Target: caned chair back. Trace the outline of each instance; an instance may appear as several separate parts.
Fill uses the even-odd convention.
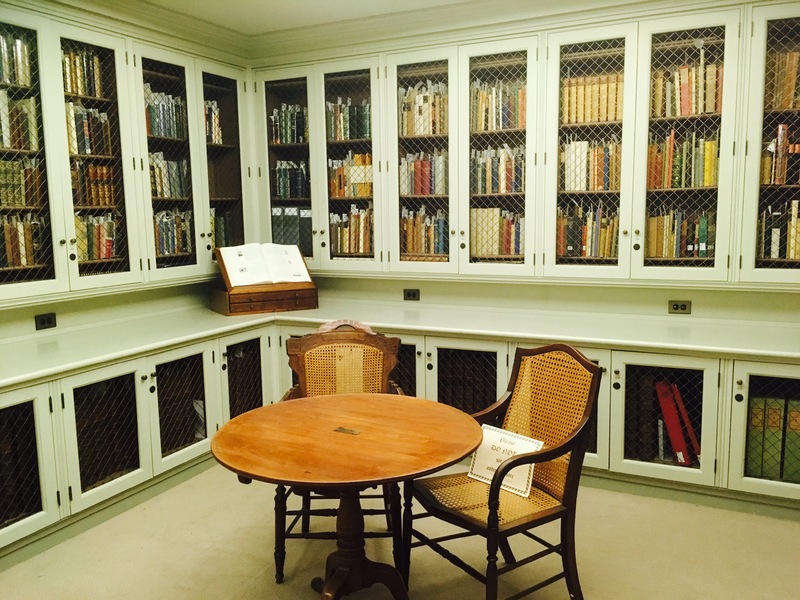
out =
[[[544,448],[559,444],[571,435],[592,408],[587,405],[594,376],[576,358],[564,351],[556,350],[527,356],[518,354],[514,365],[518,371],[512,394],[503,424],[503,428],[544,442]],[[534,486],[542,489],[559,500],[563,499],[571,455],[571,451],[555,460],[536,465],[534,469]]]

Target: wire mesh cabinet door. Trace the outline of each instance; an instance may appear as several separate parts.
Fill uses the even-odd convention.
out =
[[[800,500],[800,366],[796,365],[740,361],[734,361],[732,396],[730,403],[731,415],[730,447],[728,470],[728,488],[744,491]]]
[[[728,276],[728,260],[734,197],[734,118],[739,113],[735,91],[738,85],[739,10],[715,13],[702,13],[640,24],[638,98],[648,98],[649,102],[639,103],[636,124],[636,157],[631,271],[634,277],[689,280],[725,280]]]
[[[5,546],[57,521],[60,517],[59,500],[62,496],[58,488],[52,418],[49,408],[50,389],[47,383],[0,394],[0,548]]]
[[[219,381],[212,361],[215,357],[209,343],[163,353],[149,359],[148,371],[140,383],[149,397],[149,408],[154,474],[158,474],[209,451],[211,437],[220,425],[222,409],[218,389]]]
[[[220,359],[222,403],[222,421],[225,422],[248,411],[269,403],[270,393],[267,386],[270,372],[271,356],[268,336],[260,332],[247,332],[235,336],[231,336],[220,340]]]
[[[150,428],[147,399],[140,387],[141,378],[145,376],[145,364],[140,360],[135,360],[60,379],[58,402],[62,408],[68,479],[67,498],[71,513],[75,513],[150,479],[153,474],[150,445]]]
[[[740,278],[747,281],[800,283],[800,151],[800,95],[798,91],[798,64],[800,60],[800,10],[795,3],[781,6],[754,8],[752,26],[747,129],[747,145],[744,213],[742,217]]]
[[[618,472],[709,485],[715,485],[715,465],[717,454],[717,424],[720,371],[720,363],[718,359],[613,351],[610,374],[611,404],[610,470]]]

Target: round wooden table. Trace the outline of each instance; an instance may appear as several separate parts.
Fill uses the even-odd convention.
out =
[[[455,408],[426,399],[386,394],[345,394],[300,399],[278,403],[252,410],[229,421],[212,437],[211,452],[218,461],[245,481],[252,479],[278,484],[336,488],[341,496],[337,517],[337,550],[327,557],[322,599],[334,599],[378,583],[386,584],[396,600],[407,600],[408,594],[401,575],[393,566],[367,560],[364,547],[364,521],[359,499],[359,491],[368,487],[412,479],[438,471],[459,461],[477,448],[482,440],[482,429],[471,416]]]

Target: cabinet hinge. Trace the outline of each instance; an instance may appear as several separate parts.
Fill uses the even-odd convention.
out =
[[[65,400],[64,395],[62,392],[60,395],[61,399],[61,403],[62,409],[65,409]]]
[[[379,67],[376,67],[376,78],[378,78],[379,80],[380,76]]]
[[[746,140],[745,145],[745,156],[749,155],[748,154],[749,148],[749,140]]]
[[[215,352],[216,351],[212,350],[212,364],[215,364]]]
[[[147,259],[148,267],[148,271],[151,270],[151,263],[150,258]]]
[[[52,414],[54,410],[53,407],[53,400],[51,395],[49,398],[49,410],[51,414]]]
[[[387,251],[387,262],[391,263],[391,255],[390,251]]]
[[[135,157],[133,157],[132,160],[133,166],[134,171],[135,169]]]
[[[730,266],[730,256],[728,256],[727,259],[727,267],[729,270]]]
[[[536,48],[536,59],[537,63],[539,59],[539,50],[540,49]]]
[[[535,254],[533,254],[532,257],[532,265],[535,266]]]
[[[379,160],[378,162],[379,172],[380,174],[382,171],[382,164]]]
[[[243,83],[244,87],[244,91],[246,94],[247,90],[247,82],[245,81]]]
[[[716,458],[714,461],[714,474],[716,474],[717,470],[717,465],[718,461]]]
[[[737,37],[741,38],[741,27],[738,23],[737,26]]]
[[[261,168],[259,165],[258,170],[258,176],[260,179],[262,175],[261,171]]]
[[[140,170],[144,171],[143,160],[143,158],[140,158]]]
[[[717,385],[718,389],[721,385],[721,372],[718,371],[718,376]]]
[[[267,338],[268,348],[271,348],[271,336],[268,336]]]
[[[249,166],[247,169],[247,173],[248,177],[251,177],[251,169]]]
[[[388,78],[388,66],[385,66],[384,69],[384,77],[387,78]]]
[[[61,498],[60,491],[57,490],[56,495],[57,505],[60,506],[61,506]]]
[[[543,165],[544,165],[548,164],[546,162],[547,153],[545,151],[543,154]]]
[[[741,271],[742,267],[742,257],[740,254],[739,261],[739,268]]]
[[[137,66],[136,61],[136,56],[137,55],[133,54],[133,66],[135,67]]]
[[[534,153],[534,166],[536,166],[537,165],[538,153]]]
[[[510,366],[509,365],[509,357],[508,352],[505,357],[506,359],[506,367]]]
[[[279,336],[278,348],[279,347],[283,346],[282,345],[282,336]]]
[[[549,47],[547,47],[546,50],[546,60],[549,60]]]
[[[129,60],[128,53],[126,50],[125,55],[125,64],[127,65],[129,64]]]
[[[736,154],[736,143],[734,140],[733,145],[733,156],[737,155]]]
[[[71,486],[68,486],[68,498],[71,503],[73,501],[73,497],[72,488]]]

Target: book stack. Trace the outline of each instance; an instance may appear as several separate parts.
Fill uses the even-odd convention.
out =
[[[216,144],[223,144],[222,130],[220,122],[220,116],[218,104],[216,100],[206,100],[204,103],[204,112],[205,134],[207,143]]]
[[[430,214],[424,204],[416,211],[405,207],[401,208],[400,231],[400,242],[401,254],[430,255],[447,255],[449,251],[448,221],[446,212],[442,209],[437,209],[435,214]]]
[[[800,108],[800,86],[798,86],[798,71],[800,67],[800,50],[782,52],[768,51],[766,57],[765,110],[784,110]]]
[[[371,111],[369,103],[365,98],[360,105],[352,104],[351,98],[347,98],[344,103],[340,96],[336,102],[326,102],[326,129],[328,141],[341,141],[365,139],[371,138]]]
[[[42,260],[40,253],[42,246],[42,237],[49,234],[49,228],[44,218],[29,213],[23,215],[4,215],[0,217],[3,233],[3,245],[0,249],[0,267],[19,267],[34,266]]]
[[[681,139],[676,132],[675,128],[671,128],[669,133],[661,141],[652,135],[648,150],[647,189],[666,189],[712,187],[718,186],[718,156],[719,152],[718,129],[705,138],[693,130]]]
[[[11,85],[25,87],[32,87],[32,73],[31,68],[30,45],[28,41],[10,33],[0,33],[0,82]]]
[[[525,217],[520,214],[498,207],[472,207],[470,211],[470,252],[472,257],[491,257],[498,258],[502,257],[521,256],[524,252],[524,239]]]
[[[31,158],[25,158],[20,160],[0,160],[0,207],[33,207],[41,205],[42,174],[39,165],[39,159]]]
[[[366,198],[372,196],[373,175],[372,164],[372,157],[371,153],[360,154],[349,151],[346,157],[342,160],[328,159],[328,177],[330,198],[352,198],[359,197]]]
[[[280,108],[274,108],[273,113],[269,116],[270,124],[270,143],[275,144],[308,143],[308,108],[297,104],[290,104],[282,103]]]
[[[0,88],[0,140],[2,147],[11,149],[35,151],[39,151],[39,120],[37,99],[33,97],[14,99],[9,98],[8,90]]]
[[[479,79],[473,79],[470,90],[470,132],[482,132],[512,129],[524,129],[526,125],[526,81],[520,78],[504,81],[499,79],[492,82],[484,82]]]
[[[621,169],[621,145],[615,138],[610,141],[571,140],[560,146],[560,156],[562,191],[604,191],[620,189]]]
[[[448,133],[448,88],[445,82],[432,82],[428,80],[425,82],[419,81],[415,86],[407,88],[398,87],[398,104],[399,110],[398,133],[400,137],[427,135],[439,135]]]
[[[189,196],[190,184],[187,160],[174,161],[165,159],[163,152],[154,152],[149,154],[151,193],[154,198],[185,198]]]
[[[800,260],[800,218],[798,214],[800,210],[800,199],[795,199],[787,202],[781,207],[775,211],[770,204],[759,216],[758,233],[758,253],[760,258]]]
[[[68,51],[62,50],[62,71],[65,94],[72,95],[98,97],[104,96],[101,62],[99,55],[93,52],[84,50],[78,51]]]
[[[794,398],[754,396],[750,398],[745,458],[745,476],[785,481],[800,484],[800,399]]]
[[[153,91],[149,83],[144,83],[145,110],[146,130],[148,136],[164,137],[176,139],[186,139],[188,135],[187,112],[185,99],[178,97],[174,97],[163,92]]]
[[[764,140],[764,150],[762,154],[760,181],[761,185],[775,185],[800,184],[800,175],[797,171],[797,161],[794,155],[800,154],[800,143],[792,143],[790,139],[790,129],[788,123],[781,123],[777,125],[775,138]]]
[[[71,101],[65,104],[69,150],[72,155],[97,155],[108,156],[112,155],[111,140],[111,129],[108,114],[91,108],[86,108]]]
[[[112,213],[106,213],[102,215],[76,213],[74,217],[77,253],[79,262],[110,259],[116,257],[117,245],[118,218]]]
[[[296,207],[273,207],[271,211],[272,239],[274,243],[289,245],[295,245],[299,247],[302,255],[307,256],[313,256],[312,237],[311,209]]]
[[[160,257],[181,254],[193,253],[193,241],[192,224],[193,214],[191,210],[184,211],[176,210],[162,210],[153,215],[155,237],[156,255]]]
[[[310,197],[309,179],[305,161],[299,161],[299,164],[292,161],[277,160],[275,168],[273,172],[273,197],[277,199],[302,198],[306,198]]]
[[[331,250],[334,254],[369,254],[373,253],[372,244],[373,220],[373,208],[370,201],[368,208],[360,208],[356,205],[352,205],[349,213],[339,214],[330,212],[330,228]]]
[[[616,212],[609,212],[601,205],[587,208],[582,205],[574,205],[557,208],[556,225],[556,257],[574,257],[613,258],[618,256],[618,238],[619,218]]]
[[[715,211],[687,211],[663,206],[657,209],[651,209],[647,217],[646,254],[647,258],[657,258],[714,257],[716,218]]]
[[[409,154],[400,158],[399,173],[400,196],[425,195],[442,195],[447,194],[448,187],[447,183],[448,177],[448,152],[444,150],[434,150],[433,155],[423,152],[416,154]]]
[[[77,161],[72,165],[71,176],[74,206],[111,206],[115,205],[114,188],[115,168],[111,165],[99,165],[92,163],[84,163]]]
[[[695,64],[678,66],[672,70],[653,70],[651,77],[651,118],[670,118],[713,113],[717,114],[721,112],[724,67],[722,63],[705,64],[702,47],[699,61]]]
[[[561,78],[561,124],[613,122],[622,120],[624,89],[623,73],[608,73],[594,76],[567,77]]]
[[[525,152],[522,146],[510,148],[506,143],[499,147],[482,150],[472,149],[470,159],[470,188],[473,194],[504,194],[525,192]]]

